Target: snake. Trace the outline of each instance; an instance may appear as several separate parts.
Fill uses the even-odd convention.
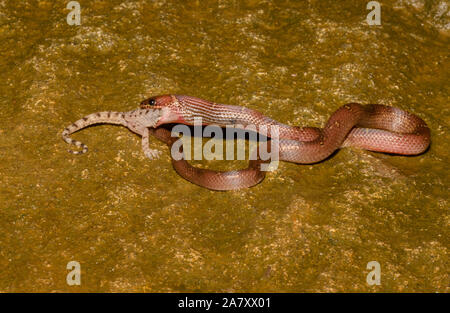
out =
[[[371,151],[403,155],[418,155],[424,153],[430,145],[431,141],[430,130],[424,120],[413,114],[399,108],[378,104],[369,104],[349,103],[340,107],[331,115],[323,128],[313,127],[300,127],[287,125],[270,118],[255,110],[242,106],[222,104],[186,95],[171,95],[167,94],[148,98],[140,103],[140,109],[157,109],[161,110],[158,121],[147,132],[172,147],[176,140],[164,124],[177,124],[194,125],[196,120],[201,117],[202,125],[214,125],[225,127],[232,125],[243,129],[253,125],[257,133],[262,133],[269,138],[273,135],[270,130],[277,128],[278,160],[302,164],[311,164],[320,162],[331,156],[336,150],[346,147],[352,147]],[[184,159],[176,159],[172,158],[172,164],[177,173],[187,180],[197,185],[213,190],[223,191],[251,187],[261,182],[265,176],[265,172],[260,168],[264,161],[259,158],[249,161],[248,167],[244,169],[228,171],[219,171],[194,167]]]

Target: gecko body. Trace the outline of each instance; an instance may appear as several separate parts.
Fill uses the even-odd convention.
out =
[[[156,125],[163,111],[159,109],[137,109],[127,112],[121,112],[107,111],[90,114],[80,119],[64,129],[62,133],[63,140],[67,143],[82,148],[78,151],[69,150],[70,153],[77,154],[82,154],[88,151],[88,146],[79,141],[70,138],[71,134],[91,125],[98,124],[112,124],[121,125],[126,127],[135,133],[142,136],[142,147],[145,155],[151,159],[158,157],[160,151],[149,148],[148,144],[149,140],[149,133],[148,128]]]

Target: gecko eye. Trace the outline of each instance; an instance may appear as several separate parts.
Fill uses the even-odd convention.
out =
[[[149,105],[154,106],[156,103],[155,99],[151,98],[153,99],[149,99],[148,102]]]

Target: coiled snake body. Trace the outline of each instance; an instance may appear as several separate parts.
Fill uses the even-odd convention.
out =
[[[150,133],[171,146],[177,139],[172,137],[167,129],[157,126],[169,123],[178,123],[193,125],[195,118],[201,117],[204,125],[213,124],[224,127],[227,125],[256,126],[256,132],[263,126],[278,126],[279,135],[279,160],[307,164],[319,162],[327,158],[337,149],[350,146],[373,151],[405,155],[415,155],[423,153],[428,147],[430,143],[430,130],[422,119],[412,114],[398,108],[376,104],[364,105],[353,103],[346,104],[333,113],[323,129],[310,127],[299,128],[280,123],[254,110],[238,106],[220,104],[193,97],[180,95],[163,95],[150,98],[141,102],[141,109],[163,109],[155,129],[150,129]],[[229,190],[250,187],[257,184],[264,179],[265,172],[260,170],[261,160],[250,160],[248,169],[224,172],[195,168],[186,161],[172,159],[172,163],[176,171],[184,178],[198,185],[214,190]]]

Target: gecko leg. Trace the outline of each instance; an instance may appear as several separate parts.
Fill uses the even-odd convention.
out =
[[[142,137],[142,148],[145,155],[150,159],[157,159],[161,153],[162,152],[155,149],[150,149],[149,146],[149,129],[146,127],[143,132]]]

